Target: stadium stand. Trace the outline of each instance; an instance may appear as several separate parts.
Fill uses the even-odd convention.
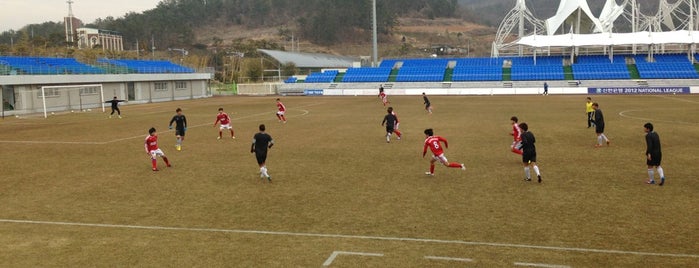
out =
[[[452,81],[502,81],[502,66],[493,65],[481,66],[475,65],[467,66],[457,65],[453,70]]]
[[[607,63],[598,63],[576,64],[572,65],[573,73],[574,78],[578,80],[603,80],[630,79],[631,77],[627,67],[625,64],[611,64],[607,58]]]
[[[306,79],[305,80],[306,83],[332,83],[339,72],[338,70],[325,70],[327,71],[319,72],[314,72],[308,75]]]
[[[552,65],[563,66],[563,56],[537,56],[536,59],[533,57],[516,57],[504,58],[511,61],[512,66],[521,65]]]
[[[617,55],[613,56],[611,62],[608,55],[585,55],[583,56],[577,56],[575,64],[625,64],[626,62],[626,55]]]
[[[349,68],[342,79],[342,82],[387,82],[390,74],[392,70],[390,67],[381,67],[377,68]]]
[[[398,72],[396,79],[397,82],[433,82],[444,81],[446,63],[445,61],[445,65],[436,67],[435,66],[415,67],[402,67]]]
[[[8,66],[19,74],[43,75],[44,74],[101,74],[105,72],[102,69],[85,64],[79,62],[73,58],[59,58],[37,57],[26,57],[4,56],[0,58],[0,64]]]
[[[285,80],[284,79],[284,83],[297,83],[297,78],[293,76],[289,77]]]
[[[694,67],[685,54],[658,54],[653,57],[656,62],[649,62],[647,56],[643,55],[637,55],[634,57],[640,77],[644,79],[695,79],[699,78],[699,75]]]
[[[511,69],[511,80],[516,81],[539,80],[564,80],[565,77],[562,65],[513,65]]]
[[[130,73],[194,73],[193,69],[172,63],[173,62],[158,60],[132,60],[126,59],[114,60],[103,58],[96,61],[100,63],[108,64],[119,67],[127,68]]]

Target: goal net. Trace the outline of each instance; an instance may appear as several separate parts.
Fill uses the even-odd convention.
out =
[[[87,85],[55,86],[42,86],[38,96],[42,103],[44,116],[46,118],[49,112],[74,110],[83,111],[89,109],[101,107],[103,112],[105,111],[104,95],[102,84],[91,84]]]

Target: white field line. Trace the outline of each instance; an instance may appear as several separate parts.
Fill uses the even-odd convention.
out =
[[[135,136],[117,139],[101,142],[85,142],[63,141],[16,141],[0,140],[0,143],[29,144],[61,144],[84,145],[103,145],[134,139],[140,138],[144,138],[146,134]],[[268,114],[275,114],[272,112],[264,112],[245,116],[232,118],[231,121],[239,121],[242,119],[246,119]],[[311,112],[304,109],[288,109],[291,110],[299,110],[303,112],[299,115],[295,115],[287,116],[290,118],[299,117],[307,115]],[[196,125],[187,128],[189,129],[206,126],[210,126],[213,124],[207,123]],[[161,131],[161,133],[173,132],[175,130],[167,130],[165,131]]]
[[[644,121],[662,122],[676,124],[685,124],[690,125],[699,124],[699,123],[695,122],[676,121],[670,120],[664,120],[649,118],[638,117],[629,115],[626,114],[628,113],[641,111],[645,111],[646,110],[639,109],[635,109],[633,110],[628,110],[619,112],[619,115],[626,118]]]
[[[155,230],[162,231],[199,232],[248,234],[281,236],[326,238],[345,239],[386,241],[427,243],[461,245],[493,247],[506,248],[514,248],[572,252],[608,254],[645,256],[679,258],[692,258],[699,259],[699,254],[671,253],[663,253],[631,251],[607,249],[600,249],[569,247],[543,246],[537,245],[486,242],[416,238],[389,237],[381,236],[351,235],[335,234],[307,233],[276,231],[229,229],[203,228],[178,227],[150,226],[88,223],[70,222],[44,221],[4,219],[0,219],[0,223],[48,225],[80,227],[90,227],[124,229]]]
[[[448,261],[468,262],[472,262],[473,260],[474,259],[468,258],[461,258],[449,257],[431,256],[424,256],[425,259],[435,260]]]
[[[531,263],[515,262],[514,265],[517,266],[533,267],[548,268],[570,268],[570,266],[564,265],[557,265],[547,264],[535,263]]]
[[[342,255],[349,255],[362,256],[383,257],[384,255],[385,254],[375,253],[354,252],[340,251],[334,251],[329,257],[323,264],[324,267],[330,266],[337,256]]]

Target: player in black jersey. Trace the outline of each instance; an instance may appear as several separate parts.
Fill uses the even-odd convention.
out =
[[[260,132],[256,133],[253,139],[250,152],[255,154],[258,164],[260,168],[260,176],[262,179],[267,178],[270,183],[271,181],[271,176],[268,174],[266,166],[266,161],[268,149],[272,148],[274,142],[271,136],[265,132],[266,128],[264,124],[260,124],[259,127]]]
[[[387,113],[384,118],[381,124],[383,127],[385,124],[386,130],[386,140],[388,144],[390,142],[390,138],[394,131],[395,131],[395,127],[397,123],[397,117],[394,115],[392,106],[387,109]],[[400,135],[399,138],[397,139],[400,139]]]
[[[177,113],[173,117],[169,123],[169,129],[173,129],[172,128],[173,121],[175,123],[176,147],[176,151],[181,151],[182,143],[185,137],[185,133],[187,128],[187,121],[185,115],[182,114],[182,109],[178,108],[177,107],[176,112]]]
[[[520,123],[519,126],[522,131],[521,135],[522,158],[524,167],[525,175],[525,181],[531,181],[530,166],[534,170],[537,176],[539,184],[542,182],[540,171],[536,163],[537,153],[536,155],[535,138],[533,133],[529,132],[527,123]]]

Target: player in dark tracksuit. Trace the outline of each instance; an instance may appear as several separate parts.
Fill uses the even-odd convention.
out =
[[[431,115],[432,111],[432,107],[430,101],[427,97],[425,93],[423,92],[422,94],[425,107],[425,111],[426,109]]]
[[[381,125],[386,127],[386,140],[388,144],[390,142],[390,138],[394,131],[397,120],[396,116],[393,114],[393,110],[391,106],[387,109],[387,113],[382,122]]]
[[[599,109],[599,104],[595,102],[591,105],[594,110],[593,115],[595,127],[596,129],[595,131],[597,135],[597,144],[594,146],[597,148],[601,147],[605,140],[608,147],[610,145],[610,141],[606,136],[604,133],[605,127],[604,117],[601,109]]]
[[[259,127],[260,132],[255,134],[253,140],[251,147],[251,153],[255,153],[256,158],[260,169],[260,176],[262,179],[267,178],[270,183],[271,181],[271,176],[268,174],[266,166],[266,161],[268,149],[274,145],[274,142],[271,136],[265,132],[266,128],[264,124],[260,124]]]
[[[173,117],[169,123],[169,128],[172,129],[172,125],[174,121],[175,125],[175,133],[177,141],[176,142],[176,148],[179,152],[181,149],[182,143],[185,137],[185,133],[187,128],[187,121],[185,115],[182,114],[182,109],[178,108],[176,110],[176,115],[174,116]]]
[[[537,175],[538,181],[540,184],[542,181],[540,171],[536,163],[536,155],[535,138],[533,134],[528,131],[528,125],[525,123],[520,123],[519,125],[522,132],[520,136],[521,140],[522,158],[524,167],[525,175],[526,176],[525,181],[531,181],[530,168],[531,166]]]
[[[124,102],[124,100],[118,100],[116,96],[113,96],[115,97],[111,100],[104,102],[106,103],[110,103],[112,112],[111,110],[110,119],[114,113],[117,112],[119,118],[121,118],[121,114],[118,105],[119,102]]]
[[[662,156],[661,147],[659,136],[654,130],[653,124],[647,122],[644,126],[644,130],[646,133],[645,138],[647,146],[646,154],[649,179],[647,182],[649,184],[655,184],[654,177],[654,173],[653,168],[656,169],[661,180],[658,186],[663,186],[665,181],[664,171],[660,165],[661,165]]]

